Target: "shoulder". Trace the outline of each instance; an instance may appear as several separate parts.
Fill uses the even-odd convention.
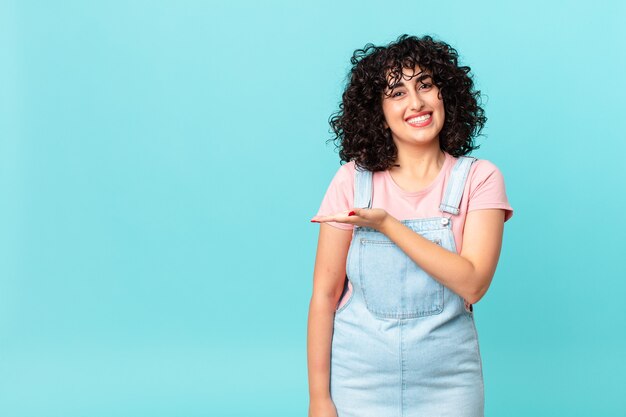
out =
[[[477,159],[472,165],[469,173],[468,180],[470,188],[474,188],[488,181],[496,181],[503,182],[504,180],[501,170],[492,162],[486,159]]]
[[[336,185],[349,186],[354,184],[354,179],[356,166],[354,160],[344,164],[339,167],[336,172],[332,181]]]
[[[488,173],[492,172],[499,171],[499,169],[494,163],[489,160],[485,159],[481,159],[477,158],[475,162],[472,165],[472,171],[473,171],[479,174],[484,173]]]
[[[341,205],[353,199],[354,191],[353,191],[355,180],[354,181],[355,171],[355,163],[351,161],[340,166],[336,171],[327,189],[325,199],[334,202],[341,201]]]
[[[340,167],[337,172],[341,172],[345,175],[355,176],[354,175],[356,169],[356,166],[355,161],[350,161],[340,166]]]
[[[497,166],[489,160],[485,159],[480,159],[469,155],[465,158],[471,158],[475,159],[470,166],[466,183],[473,187],[483,182],[493,176],[502,176],[501,172]],[[452,171],[456,164],[460,163],[461,157],[455,157],[446,152],[447,157],[449,161],[448,171]]]
[[[354,193],[353,189],[354,185],[355,162],[349,162],[340,166],[337,170],[328,188],[318,211],[317,215],[328,215],[340,212],[352,207],[354,198]],[[353,225],[335,222],[327,222],[332,226],[342,229],[352,229]]]
[[[513,214],[513,210],[508,200],[503,174],[499,168],[491,161],[484,159],[478,159],[472,165],[468,179],[468,184],[466,190],[468,194],[468,211],[485,208],[503,208],[506,212],[505,221],[509,219]]]

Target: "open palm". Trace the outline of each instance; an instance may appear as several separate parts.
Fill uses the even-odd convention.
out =
[[[356,208],[331,215],[320,216],[316,216],[311,219],[312,222],[317,222],[322,223],[331,221],[355,225],[363,227],[370,227],[379,230],[383,224],[390,216],[384,209],[376,208],[369,209],[365,208]]]

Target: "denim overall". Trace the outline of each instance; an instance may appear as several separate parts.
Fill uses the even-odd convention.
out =
[[[355,226],[346,264],[346,289],[349,281],[353,288],[350,297],[335,313],[331,355],[330,392],[340,417],[483,417],[484,399],[482,365],[472,309],[461,297],[429,276],[385,235],[372,228]],[[476,158],[460,156],[453,168],[440,207],[441,217],[404,220],[403,224],[424,237],[456,254],[456,246],[451,226],[453,219],[443,213],[459,214],[459,205],[469,170]],[[372,172],[357,168],[355,175],[355,207],[371,208]]]

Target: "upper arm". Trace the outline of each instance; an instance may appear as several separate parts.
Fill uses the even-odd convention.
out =
[[[352,237],[352,230],[345,230],[337,228],[327,224],[321,223],[320,226],[317,250],[314,271],[313,292],[316,294],[333,297],[338,300],[343,289],[346,272],[346,260],[348,251]]]
[[[480,209],[468,212],[464,226],[462,250],[460,255],[467,259],[473,264],[479,282],[477,282],[478,289],[478,300],[482,297],[488,288],[495,272],[501,249],[504,225],[505,210],[501,209]]]

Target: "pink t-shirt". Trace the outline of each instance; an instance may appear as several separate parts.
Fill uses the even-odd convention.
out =
[[[392,178],[388,170],[373,172],[372,208],[382,208],[399,220],[404,220],[443,216],[439,209],[453,166],[458,159],[447,153],[443,167],[434,181],[425,188],[417,192],[408,192],[399,187]],[[452,228],[456,244],[457,252],[461,253],[464,225],[467,213],[472,210],[500,208],[505,210],[505,222],[513,216],[513,210],[508,201],[503,177],[498,168],[491,161],[479,159],[472,164],[460,204],[460,213],[456,215],[445,213],[446,217],[452,218]],[[354,184],[355,162],[351,161],[341,166],[336,173],[329,186],[318,211],[317,215],[328,215],[351,209],[354,203]],[[326,223],[342,229],[353,230],[353,225],[335,222]]]

